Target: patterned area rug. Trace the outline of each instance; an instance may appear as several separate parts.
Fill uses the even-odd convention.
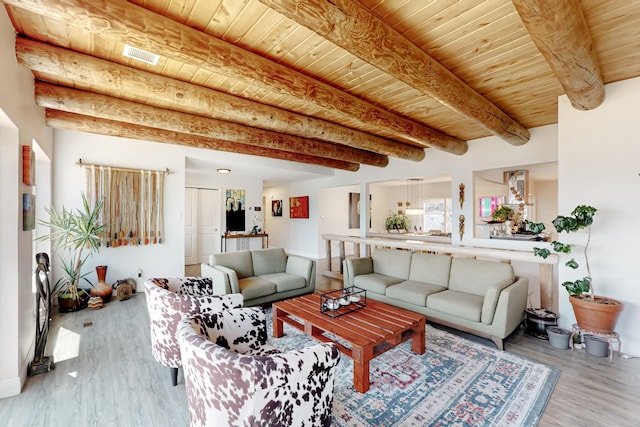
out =
[[[427,325],[427,347],[424,356],[416,355],[411,350],[411,342],[406,342],[371,361],[370,368],[371,389],[363,395],[353,389],[353,362],[343,354],[337,372],[334,394],[334,425],[347,427],[374,426],[536,426],[559,377],[559,369],[546,366],[519,356],[477,343]],[[285,324],[285,336],[278,339],[270,337],[270,343],[284,350],[300,348],[317,342]],[[271,317],[268,311],[268,330],[271,334]]]

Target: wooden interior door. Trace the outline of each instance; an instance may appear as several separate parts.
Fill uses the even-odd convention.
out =
[[[207,262],[210,254],[220,251],[218,239],[218,229],[219,191],[215,189],[198,189],[197,198],[197,263],[203,263]]]
[[[185,208],[184,213],[185,231],[185,265],[190,265],[197,264],[197,229],[196,231],[197,223],[197,200],[198,192],[196,188],[185,188]]]

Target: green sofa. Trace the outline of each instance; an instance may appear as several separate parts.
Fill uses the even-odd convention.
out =
[[[511,264],[466,258],[456,258],[449,256],[390,249],[378,249],[369,257],[344,260],[344,286],[356,286],[366,290],[366,297],[423,314],[430,321],[448,326],[492,340],[500,350],[504,349],[503,339],[516,329],[523,319],[528,293],[528,278],[516,277]]]
[[[201,275],[212,279],[215,294],[241,293],[244,298],[244,306],[252,306],[275,301],[314,292],[315,288],[316,261],[293,255],[287,255],[283,248],[271,248],[267,249],[212,254],[209,258],[209,262],[201,265]]]

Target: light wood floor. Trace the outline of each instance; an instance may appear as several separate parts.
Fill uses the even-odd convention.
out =
[[[180,371],[177,387],[171,387],[169,370],[156,363],[151,356],[147,313],[143,294],[138,294],[133,299],[121,302],[113,299],[101,310],[55,315],[47,354],[54,354],[57,366],[54,371],[29,378],[21,395],[0,400],[0,425],[13,427],[32,426],[119,426],[131,426],[176,427],[188,425],[188,410],[183,377]],[[561,375],[539,426],[640,426],[640,360],[615,358],[613,362],[588,355],[585,351],[555,350],[549,344],[518,331],[506,341],[506,350],[561,369]],[[318,276],[318,288],[325,289],[340,286],[339,282]],[[65,342],[65,351],[55,344]],[[481,340],[492,347],[492,342]]]

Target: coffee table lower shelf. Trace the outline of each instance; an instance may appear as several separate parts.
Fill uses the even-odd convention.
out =
[[[286,323],[319,341],[334,343],[342,353],[353,360],[354,372],[354,388],[359,392],[364,393],[370,388],[369,364],[371,360],[405,341],[412,340],[412,352],[423,355],[425,351],[425,331],[426,319],[423,315],[372,300],[367,301],[367,306],[359,310],[334,318],[324,315],[320,311],[320,297],[317,293],[273,303],[273,336],[277,338],[284,335],[283,325]],[[347,343],[348,346],[324,334],[330,334]]]

